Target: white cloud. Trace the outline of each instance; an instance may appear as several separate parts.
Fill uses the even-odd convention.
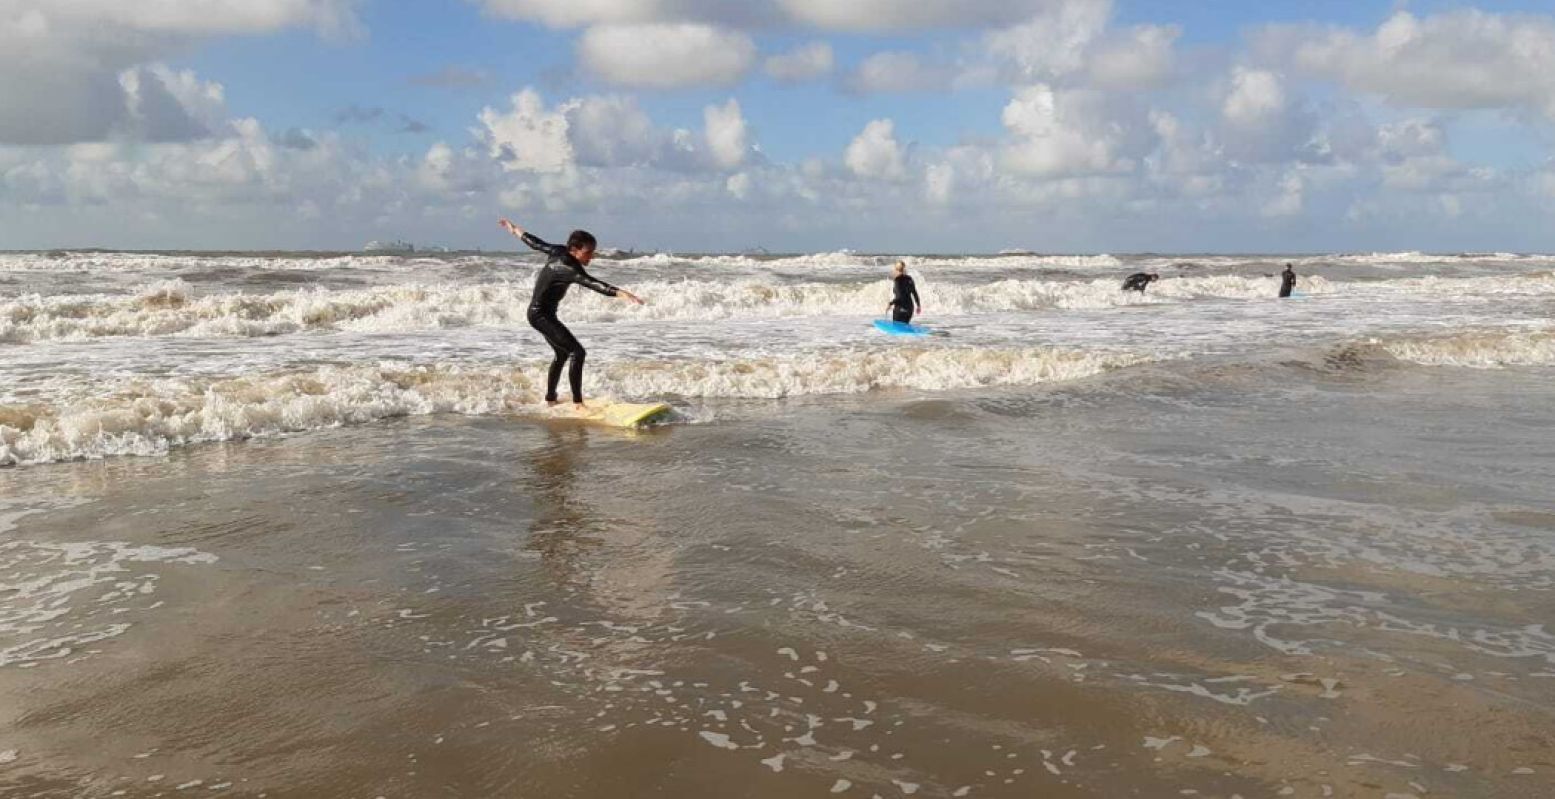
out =
[[[530,88],[511,97],[512,109],[506,114],[489,107],[480,111],[479,118],[482,127],[478,132],[491,158],[499,162],[505,170],[550,173],[563,171],[572,165],[574,156],[569,131],[569,123],[564,113],[557,111],[547,111],[539,94]]]
[[[1279,76],[1272,72],[1239,67],[1233,71],[1230,90],[1222,104],[1222,115],[1228,123],[1240,127],[1252,129],[1266,126],[1284,114],[1288,106],[1283,83]]]
[[[725,183],[726,190],[737,199],[744,200],[749,198],[752,188],[753,180],[748,173],[741,172],[730,176]]]
[[[132,213],[232,205],[293,208],[292,199],[317,198],[333,203],[364,183],[365,176],[356,170],[338,138],[321,136],[315,147],[305,150],[279,146],[255,119],[233,120],[221,135],[188,142],[149,144],[95,143],[43,150],[38,163],[51,172],[58,187],[57,201],[82,206],[105,206]]]
[[[1144,116],[1125,101],[1091,90],[1055,90],[1044,83],[1022,89],[1005,107],[1002,116],[1003,124],[1014,135],[1004,150],[1004,161],[1010,168],[1032,176],[1053,177],[1132,171],[1154,145],[1152,132]]]
[[[1007,24],[1035,14],[1062,0],[849,0],[843,3],[836,0],[777,0],[777,4],[792,21],[828,30],[859,31],[885,31],[950,27],[973,28],[996,24]]]
[[[874,54],[865,59],[847,78],[846,85],[851,90],[862,94],[942,91],[950,87],[955,78],[954,72],[944,65],[926,64],[915,53],[902,51],[889,51]]]
[[[266,33],[296,26],[310,26],[325,31],[339,31],[357,26],[354,10],[357,0],[139,0],[133,3],[114,0],[5,0],[0,5],[0,15],[11,20],[16,27],[57,33],[75,27],[127,28],[147,32],[198,34]]]
[[[0,0],[0,119],[0,143],[61,144],[148,135],[155,139],[187,138],[210,134],[212,85],[200,82],[191,75],[155,66],[158,61],[182,52],[206,36],[267,33],[290,27],[308,26],[330,33],[354,28],[351,0],[153,0],[131,3],[104,0]]]
[[[942,28],[971,28],[1014,23],[1067,0],[850,0],[841,3],[834,0],[474,0],[489,13],[506,18],[539,22],[554,27],[567,28],[606,24],[632,24],[670,22],[694,22],[750,28],[780,25],[807,27],[831,31],[874,32]]]
[[[987,187],[999,173],[995,158],[985,148],[973,145],[962,145],[946,151],[926,167],[924,175],[923,197],[933,207],[952,206],[966,187]]]
[[[1224,157],[1208,134],[1184,123],[1175,115],[1169,112],[1157,110],[1150,113],[1150,123],[1159,144],[1149,160],[1149,165],[1156,179],[1185,189],[1189,194],[1202,195],[1218,193],[1224,185]]]
[[[1439,155],[1445,152],[1446,144],[1446,134],[1441,125],[1433,121],[1416,119],[1411,119],[1383,126],[1377,130],[1376,141],[1385,155],[1391,159],[1402,159],[1414,157]]]
[[[553,27],[572,27],[603,23],[617,24],[661,21],[669,18],[677,4],[663,0],[478,0],[488,13],[513,19],[538,21]]]
[[[1016,82],[1045,82],[1078,72],[1085,67],[1088,52],[1103,32],[1111,16],[1111,0],[1063,0],[1052,4],[1042,13],[1013,26],[990,32],[984,36],[984,46],[988,53],[1006,64]]]
[[[1124,90],[1156,87],[1165,83],[1173,74],[1175,67],[1174,43],[1181,34],[1180,28],[1168,26],[1139,26],[1100,41],[1090,54],[1087,69],[1089,80],[1095,87]]]
[[[223,87],[219,84],[202,81],[191,71],[175,71],[162,64],[131,68],[119,74],[119,82],[124,94],[127,116],[122,132],[145,141],[178,141],[206,136],[218,129],[227,118]]]
[[[704,109],[705,137],[709,153],[713,163],[721,169],[733,169],[743,163],[749,150],[747,125],[737,101],[731,98],[723,106],[709,106]]]
[[[1299,174],[1293,171],[1284,176],[1279,183],[1278,193],[1262,206],[1261,213],[1266,217],[1291,217],[1300,214],[1303,209],[1305,200],[1305,185]]]
[[[1221,124],[1220,135],[1228,156],[1249,161],[1275,161],[1296,158],[1311,144],[1314,132],[1314,120],[1311,114],[1290,96],[1283,78],[1272,71],[1238,66],[1232,70],[1220,108]]]
[[[736,82],[750,70],[756,55],[755,45],[747,34],[702,24],[674,24],[602,25],[587,29],[578,42],[578,57],[583,66],[598,77],[616,85],[639,88],[662,89],[704,85],[727,85]]]
[[[1462,163],[1450,155],[1446,130],[1435,120],[1409,119],[1377,127],[1375,136],[1376,150],[1373,156],[1382,176],[1382,186],[1390,191],[1420,193],[1472,193],[1492,190],[1499,177],[1491,170]]]
[[[475,134],[485,153],[509,172],[551,176],[583,169],[657,169],[680,173],[725,172],[745,165],[756,148],[737,99],[704,108],[704,128],[699,135],[687,130],[671,130],[657,126],[633,98],[620,95],[596,95],[572,98],[549,109],[538,92],[528,87],[512,97],[509,110],[483,109]]]
[[[894,181],[906,178],[906,150],[895,138],[893,121],[889,119],[879,119],[869,122],[858,136],[853,139],[845,150],[844,163],[853,174],[861,178]]]
[[[418,169],[417,176],[422,185],[434,192],[446,192],[452,184],[451,179],[454,167],[454,151],[446,143],[436,142],[426,153]]]
[[[660,158],[667,143],[665,133],[659,130],[633,97],[613,95],[576,98],[559,105],[558,112],[566,121],[565,132],[578,163],[587,166],[616,167],[641,165],[651,163]]]
[[[1369,35],[1338,28],[1322,29],[1279,26],[1266,29],[1257,38],[1258,48],[1266,57],[1284,62],[1303,73],[1335,80],[1352,90],[1378,95],[1399,106],[1429,108],[1530,108],[1555,118],[1555,20],[1548,16],[1494,14],[1471,9],[1420,18],[1406,11],[1397,12]]]
[[[824,42],[812,42],[788,52],[768,57],[764,63],[764,70],[767,75],[775,80],[785,83],[798,83],[817,79],[831,73],[835,65],[834,53],[830,45]]]
[[[925,169],[924,191],[925,197],[931,204],[943,206],[949,204],[953,195],[955,176],[955,169],[947,163],[933,163]]]

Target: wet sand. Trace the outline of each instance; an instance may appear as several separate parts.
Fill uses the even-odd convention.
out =
[[[1547,797],[1555,790],[1555,502],[1555,375],[1537,369],[1484,372],[1293,363],[1200,365],[1146,368],[1048,388],[706,406],[699,422],[637,434],[531,420],[434,416],[178,451],[166,456],[0,470],[0,793],[10,796],[1021,797]]]

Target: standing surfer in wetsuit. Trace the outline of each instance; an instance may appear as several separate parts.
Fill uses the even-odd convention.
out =
[[[912,277],[906,274],[906,262],[898,261],[893,268],[893,298],[888,305],[886,310],[891,313],[893,321],[903,324],[909,324],[915,312],[922,313],[921,302]]]
[[[616,287],[589,275],[584,268],[593,259],[597,243],[595,237],[586,231],[576,230],[571,233],[566,246],[549,244],[504,218],[500,222],[501,226],[533,249],[546,254],[549,258],[538,272],[527,316],[529,323],[543,335],[554,351],[554,358],[549,368],[545,401],[551,405],[558,402],[557,389],[561,373],[570,358],[569,380],[573,403],[579,408],[583,407],[581,384],[586,351],[556,315],[558,305],[574,283],[607,296],[616,297],[641,305],[644,301],[630,292]]]
[[[1287,263],[1285,269],[1281,274],[1281,284],[1279,292],[1279,298],[1289,298],[1291,295],[1297,280],[1297,276],[1291,264]]]
[[[1137,291],[1143,294],[1149,284],[1159,279],[1159,275],[1154,273],[1149,273],[1139,272],[1131,275],[1126,278],[1122,285],[1122,291]]]

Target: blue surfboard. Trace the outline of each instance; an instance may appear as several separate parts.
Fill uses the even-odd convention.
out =
[[[915,325],[888,320],[875,320],[873,324],[876,329],[891,335],[917,337],[930,335],[932,331],[928,328]]]

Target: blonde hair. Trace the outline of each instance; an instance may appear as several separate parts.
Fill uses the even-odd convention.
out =
[[[904,274],[906,270],[906,265],[905,261],[898,260],[893,268],[893,274],[898,274],[896,275]]]

